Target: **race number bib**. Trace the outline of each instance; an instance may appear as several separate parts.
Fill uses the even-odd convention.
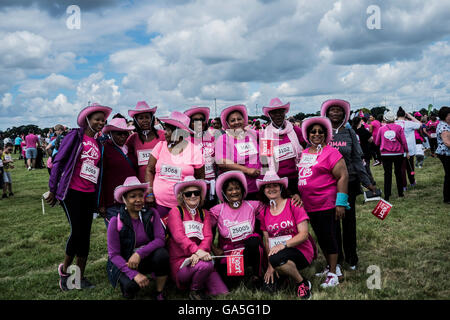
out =
[[[80,177],[85,179],[95,184],[96,184],[98,179],[99,173],[99,168],[92,164],[85,161],[86,162],[83,162],[80,173]]]
[[[172,166],[168,165],[162,165],[161,168],[160,174],[162,179],[175,180],[181,180],[181,175],[182,169],[179,167]]]
[[[273,237],[269,238],[269,248],[271,249],[276,246],[280,244],[281,244],[285,245],[288,240],[292,238],[292,235],[284,235],[286,236]]]
[[[215,174],[214,167],[214,163],[206,163],[205,166],[205,177],[209,177],[213,176],[214,178],[214,172]]]
[[[152,150],[153,149],[146,149],[144,150],[137,150],[138,164],[139,165],[147,165],[148,161],[149,161]]]
[[[245,156],[257,154],[257,150],[255,146],[250,142],[246,142],[242,143],[238,143],[236,144],[236,148],[240,156]]]
[[[203,233],[203,223],[202,223],[195,221],[183,221],[184,229],[185,227],[185,232],[186,236],[190,238],[195,237],[201,240],[205,239],[204,238]]]
[[[287,144],[279,145],[274,147],[274,155],[277,162],[295,157],[296,156],[292,145],[291,143],[285,143]]]
[[[230,236],[232,241],[233,242],[241,240],[247,236],[247,235],[252,233],[253,229],[250,222],[249,221],[245,221],[245,222],[237,224],[233,226],[229,227]]]
[[[309,167],[307,168],[314,166],[317,162],[317,154],[303,153],[302,154],[301,159],[299,164],[297,165],[300,167]]]

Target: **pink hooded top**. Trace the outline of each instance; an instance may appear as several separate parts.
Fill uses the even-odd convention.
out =
[[[402,127],[394,123],[389,123],[384,126],[380,128],[378,133],[375,139],[375,144],[380,147],[380,151],[382,155],[402,155],[408,151],[407,141]]]
[[[184,212],[182,221],[180,211],[176,208],[171,209],[168,215],[168,228],[170,232],[170,237],[168,242],[169,256],[170,261],[172,278],[176,281],[177,286],[180,287],[180,284],[177,278],[177,273],[185,259],[189,258],[193,254],[200,249],[209,252],[213,238],[211,227],[211,218],[210,213],[206,210],[204,210],[204,218],[203,223],[198,212],[193,219],[188,211],[183,208]],[[196,225],[201,227],[200,237],[198,232],[189,234],[188,231],[192,222]]]

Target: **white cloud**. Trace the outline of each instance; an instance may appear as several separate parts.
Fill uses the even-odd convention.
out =
[[[7,108],[11,106],[13,98],[11,93],[5,93],[2,98],[0,103],[3,108]]]

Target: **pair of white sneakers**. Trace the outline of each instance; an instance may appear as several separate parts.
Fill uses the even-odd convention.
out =
[[[318,273],[315,274],[316,277],[321,277],[326,276],[326,278],[324,282],[319,286],[322,288],[326,288],[335,287],[340,284],[339,283],[339,278],[343,276],[341,269],[339,264],[337,264],[336,269],[336,273],[333,273],[329,271],[329,266],[326,267],[322,272]]]

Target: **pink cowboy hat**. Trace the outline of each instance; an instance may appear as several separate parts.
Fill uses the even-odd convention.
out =
[[[207,121],[209,120],[210,112],[210,108],[206,107],[193,106],[184,112],[184,114],[188,116],[189,118],[193,115],[199,113],[203,114],[205,116],[205,120]]]
[[[304,120],[302,124],[302,134],[305,140],[310,144],[309,138],[307,135],[307,128],[315,124],[319,124],[325,127],[326,131],[327,131],[327,135],[325,143],[328,144],[332,139],[332,127],[331,122],[327,117],[317,116],[316,117],[312,117]]]
[[[122,118],[114,118],[106,125],[105,126],[102,131],[103,134],[106,134],[112,131],[131,131],[135,129],[135,127],[133,126],[128,126],[127,123],[126,119]]]
[[[268,171],[265,175],[263,179],[257,179],[256,182],[257,188],[260,189],[265,185],[274,183],[283,185],[287,190],[288,184],[288,179],[287,177],[279,178],[280,177],[276,174],[277,173],[272,171]]]
[[[186,176],[183,181],[179,182],[174,185],[174,194],[177,195],[184,189],[191,186],[199,187],[201,191],[202,195],[202,199],[206,199],[207,186],[205,181],[201,179],[195,179],[195,177],[191,176]]]
[[[159,119],[161,122],[169,124],[181,129],[188,131],[190,133],[194,133],[194,132],[189,126],[190,122],[190,118],[186,115],[185,114],[178,111],[173,111],[170,115],[169,117],[160,117]]]
[[[233,112],[237,111],[241,113],[243,115],[244,119],[244,124],[247,125],[248,123],[248,116],[247,109],[245,105],[234,105],[226,108],[222,111],[220,117],[222,124],[223,130],[230,129],[230,128],[227,122],[228,115]]]
[[[237,179],[242,185],[244,189],[244,193],[242,199],[246,198],[247,192],[247,181],[245,176],[243,172],[236,170],[231,170],[233,171],[228,171],[219,175],[216,181],[216,193],[220,201],[224,202],[223,194],[222,193],[222,189],[225,182],[230,179]]]
[[[153,107],[154,108],[149,107],[147,103],[144,101],[138,101],[134,109],[130,110],[128,110],[128,115],[132,118],[136,117],[134,116],[141,113],[150,113],[155,114],[156,110],[157,110],[157,106]]]
[[[269,106],[264,106],[263,109],[263,114],[270,118],[269,113],[270,112],[277,109],[283,109],[285,110],[285,114],[289,112],[290,106],[290,102],[283,104],[279,98],[274,98],[270,101]]]
[[[350,115],[350,103],[344,100],[338,99],[330,99],[322,103],[321,110],[321,116],[323,117],[327,117],[327,113],[329,108],[333,106],[337,106],[342,108],[343,109],[345,118],[344,119],[344,124],[348,122]]]
[[[135,176],[129,176],[131,177],[127,177],[123,184],[116,187],[114,191],[114,199],[119,203],[124,203],[122,199],[123,194],[132,190],[140,189],[144,190],[144,193],[146,191],[149,185],[149,183],[141,183],[137,177]]]
[[[77,123],[79,127],[86,127],[87,125],[86,117],[87,117],[91,114],[97,112],[103,112],[105,116],[105,122],[107,118],[108,118],[112,111],[112,108],[111,108],[107,106],[103,106],[97,103],[94,103],[82,109],[79,114],[77,118]]]

